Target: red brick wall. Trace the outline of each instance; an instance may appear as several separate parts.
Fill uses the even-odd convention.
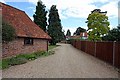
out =
[[[3,43],[2,46],[2,53],[3,57],[14,55],[19,54],[31,53],[37,51],[41,50],[42,51],[46,51],[47,49],[47,40],[37,39],[33,39],[33,45],[24,45],[24,38],[18,38],[13,41],[6,44],[7,43]]]

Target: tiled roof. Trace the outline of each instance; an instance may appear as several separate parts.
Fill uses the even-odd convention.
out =
[[[69,38],[74,39],[80,39],[81,36],[79,35],[75,36],[72,36]]]
[[[0,6],[2,6],[2,18],[7,22],[11,24],[15,29],[16,33],[18,37],[27,37],[38,38],[47,39],[51,39],[51,37],[40,28],[39,29],[39,25],[38,27],[28,16],[25,12],[11,6],[1,3],[0,2]]]
[[[80,39],[82,37],[88,37],[88,33],[87,32],[83,32],[81,33],[79,34],[81,35],[72,36],[69,38],[76,39]]]

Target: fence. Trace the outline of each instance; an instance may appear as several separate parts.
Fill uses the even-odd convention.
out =
[[[117,67],[118,68],[120,68],[120,42],[98,42],[86,41],[74,40],[73,42],[72,40],[72,45],[76,48],[91,55],[96,57],[113,65]]]

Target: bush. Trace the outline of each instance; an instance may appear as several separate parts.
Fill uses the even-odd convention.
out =
[[[27,59],[26,59],[22,57],[14,57],[10,59],[8,64],[12,66],[16,65],[23,64],[27,62]]]
[[[28,60],[35,60],[36,59],[36,55],[34,54],[25,54],[24,57]]]
[[[43,55],[44,53],[44,51],[40,52],[39,50],[38,52],[34,52],[34,55],[35,53],[36,57],[39,57]]]
[[[46,51],[37,51],[39,52],[35,52],[31,54],[20,54],[15,57],[4,59],[2,61],[2,69],[9,68],[11,66],[22,64],[26,63],[28,60],[34,60],[39,57],[42,56],[46,56],[54,54],[54,51],[44,52]]]
[[[32,53],[33,54],[22,54],[15,56],[19,58],[24,58],[28,60],[32,60],[36,59],[36,55]]]
[[[3,42],[7,41],[11,41],[15,38],[16,34],[15,35],[15,30],[12,26],[7,23],[3,21],[2,22],[2,40]]]
[[[49,55],[55,54],[55,51],[49,51]]]
[[[3,59],[2,62],[2,69],[9,68],[9,59]]]

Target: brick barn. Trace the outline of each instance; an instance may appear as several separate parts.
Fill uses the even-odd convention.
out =
[[[17,36],[16,37],[13,41],[7,43],[3,43],[2,46],[2,55],[3,57],[17,55],[17,54],[21,54],[30,53],[38,51],[47,51],[48,49],[48,42],[51,38],[51,37],[35,24],[28,16],[25,12],[13,7],[3,3],[0,3],[0,5],[2,8],[2,17],[7,23],[11,24],[13,28],[14,28]]]

